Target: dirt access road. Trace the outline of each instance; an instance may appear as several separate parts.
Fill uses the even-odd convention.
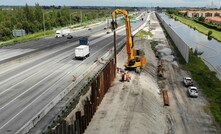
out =
[[[198,98],[189,98],[186,94],[186,87],[183,86],[182,82],[183,76],[189,76],[188,73],[180,69],[176,62],[167,59],[169,55],[165,55],[164,66],[165,70],[164,74],[164,78],[157,77],[157,64],[158,60],[152,50],[150,45],[150,41],[157,40],[166,47],[170,48],[166,39],[162,34],[162,30],[156,17],[153,13],[151,19],[151,27],[154,37],[150,38],[136,38],[135,40],[136,48],[144,50],[147,57],[147,63],[140,75],[130,72],[132,78],[130,82],[120,82],[121,73],[117,73],[117,77],[96,112],[85,133],[86,134],[163,134],[213,134],[218,133],[214,124],[214,120],[207,107],[207,102],[203,97],[201,91]],[[122,67],[127,58],[125,47],[117,56],[118,67]],[[164,106],[161,92],[163,88],[168,90],[170,106]]]

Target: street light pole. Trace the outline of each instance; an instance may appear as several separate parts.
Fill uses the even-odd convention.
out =
[[[74,12],[70,14],[70,27],[71,25],[72,15],[75,14],[79,13],[78,12]]]
[[[45,35],[45,17],[44,16],[45,16],[43,12],[43,22],[44,32],[44,37]]]
[[[45,23],[45,14],[50,13],[50,11],[45,13],[43,11],[43,21],[44,33],[44,37],[45,35],[45,30],[46,32]]]
[[[115,77],[116,79],[116,74],[117,60],[117,56],[116,43],[116,28],[114,28],[114,51],[115,65]],[[115,17],[115,22],[116,20],[116,15]]]
[[[82,11],[80,11],[81,19],[81,25],[82,23]]]

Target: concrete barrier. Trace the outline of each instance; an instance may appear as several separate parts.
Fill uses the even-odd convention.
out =
[[[182,39],[171,26],[166,23],[157,12],[156,15],[159,20],[169,35],[178,49],[184,59],[185,59],[186,63],[188,63],[189,59],[189,49],[190,49],[186,42],[183,40]]]

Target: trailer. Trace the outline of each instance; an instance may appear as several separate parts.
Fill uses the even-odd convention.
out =
[[[56,38],[63,37],[69,35],[70,35],[71,31],[71,29],[70,29],[66,28],[68,29],[64,29],[58,30],[56,31],[55,36]]]
[[[75,48],[75,59],[81,59],[82,60],[88,57],[89,57],[90,53],[89,50],[89,46],[87,45],[81,45]]]

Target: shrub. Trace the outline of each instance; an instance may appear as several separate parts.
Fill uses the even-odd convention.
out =
[[[208,31],[208,36],[210,37],[211,36],[213,32],[212,31]]]

